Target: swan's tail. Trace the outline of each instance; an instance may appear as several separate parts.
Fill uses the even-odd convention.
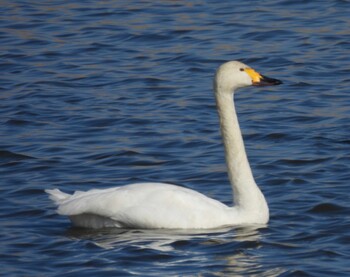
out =
[[[46,189],[45,192],[49,194],[49,198],[57,205],[59,205],[65,200],[69,199],[71,196],[72,195],[63,192],[58,189]]]

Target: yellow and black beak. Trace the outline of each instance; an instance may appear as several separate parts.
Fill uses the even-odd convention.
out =
[[[270,78],[260,74],[253,69],[251,68],[245,68],[244,71],[251,77],[253,86],[262,86],[279,85],[283,83],[279,80]]]

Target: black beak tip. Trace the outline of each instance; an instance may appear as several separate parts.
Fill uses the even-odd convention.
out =
[[[273,85],[278,85],[283,84],[283,82],[279,80],[275,79],[274,78]]]
[[[270,78],[265,76],[261,76],[262,78],[259,83],[254,83],[254,85],[259,86],[265,86],[278,85],[283,84],[283,82],[277,79]]]

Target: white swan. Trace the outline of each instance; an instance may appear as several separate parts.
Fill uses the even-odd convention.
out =
[[[224,144],[228,173],[234,196],[234,207],[229,207],[222,203],[193,190],[165,183],[140,183],[106,189],[95,189],[84,192],[78,191],[72,195],[64,193],[57,189],[46,190],[50,197],[58,206],[57,213],[68,216],[75,226],[94,228],[112,227],[123,228],[141,228],[192,229],[205,229],[244,224],[266,224],[269,219],[269,213],[268,206],[264,197],[254,180],[246,154],[233,100],[234,90],[251,85],[259,86],[282,84],[278,80],[268,78],[258,73],[243,63],[236,61],[230,61],[220,66],[216,73],[214,81],[214,88],[222,136]]]

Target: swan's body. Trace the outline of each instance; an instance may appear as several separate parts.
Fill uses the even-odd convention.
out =
[[[234,225],[253,224],[266,224],[269,219],[269,213],[268,206],[264,197],[254,180],[245,151],[233,100],[234,91],[239,88],[252,85],[276,85],[282,82],[264,77],[247,66],[237,61],[224,63],[217,71],[214,82],[214,87],[222,134],[229,177],[234,195],[234,207],[229,207],[216,200],[210,198],[200,193],[186,188],[164,183],[141,183],[100,190],[96,189],[85,192],[76,192],[72,195],[64,193],[57,189],[51,190],[46,190],[50,197],[58,206],[58,213],[69,217],[74,225],[82,227],[95,228],[109,227],[128,228],[155,228],[178,229],[207,229]]]

